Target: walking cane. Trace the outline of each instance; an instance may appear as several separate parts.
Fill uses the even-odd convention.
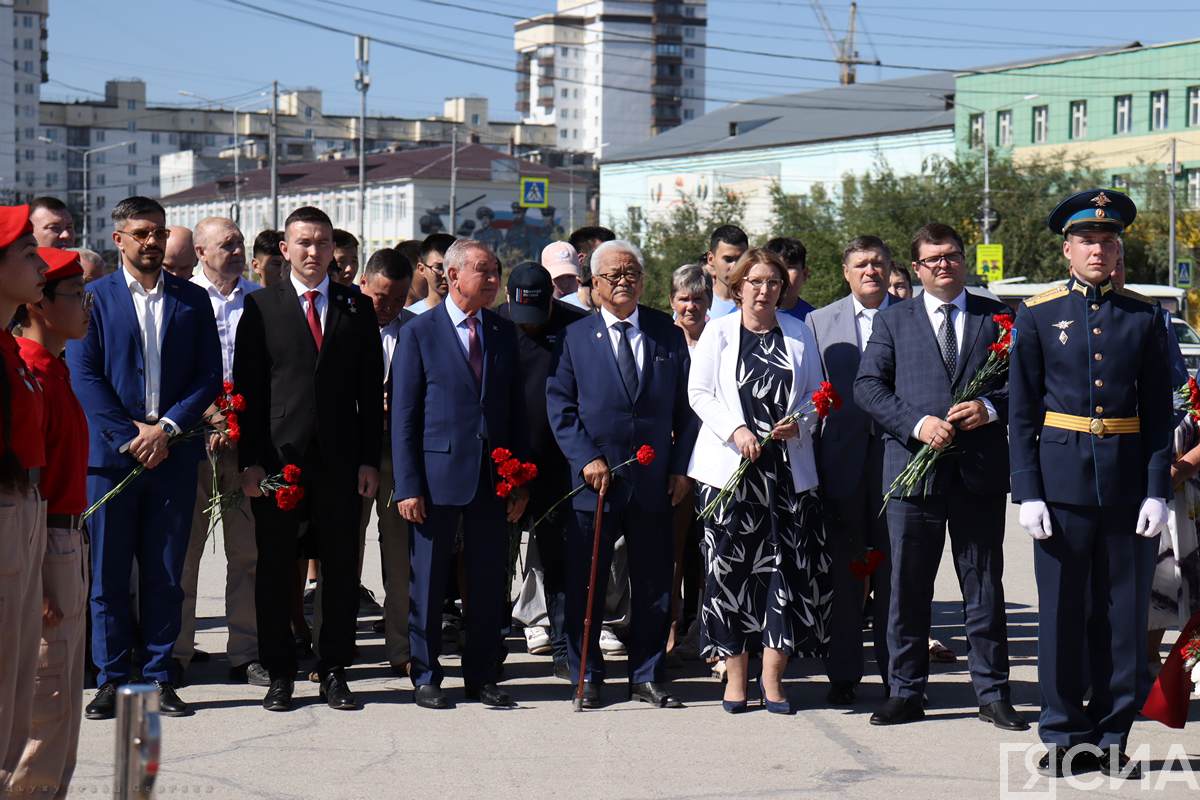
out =
[[[587,599],[585,614],[578,683],[573,704],[575,712],[582,711],[584,684],[588,661],[588,655],[597,577],[598,560],[603,516],[603,507],[605,496],[605,489],[597,493],[597,505],[594,517],[594,534]]]

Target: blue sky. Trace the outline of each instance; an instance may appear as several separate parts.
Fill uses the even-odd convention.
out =
[[[248,96],[277,78],[285,88],[314,86],[323,90],[326,111],[357,114],[358,98],[353,88],[354,50],[351,37],[289,22],[230,4],[227,0],[51,0],[49,27],[49,84],[42,86],[43,98],[80,99],[102,94],[105,78],[137,76],[147,81],[150,102],[194,104],[180,89],[219,99]],[[860,57],[889,64],[941,68],[965,68],[1139,40],[1147,44],[1200,36],[1200,15],[1195,0],[1172,0],[1123,6],[1072,3],[1065,0],[953,2],[945,0],[861,0],[857,47]],[[369,113],[419,117],[440,113],[442,97],[463,94],[486,95],[494,118],[515,119],[512,20],[503,15],[531,15],[553,11],[554,0],[453,0],[491,13],[479,13],[421,0],[245,0],[259,6],[333,27],[378,36],[401,46],[372,45]],[[732,100],[826,87],[836,82],[836,64],[798,60],[795,56],[829,58],[833,55],[810,4],[801,0],[709,0],[708,110]],[[913,75],[911,70],[861,66],[859,82]],[[849,2],[823,4],[834,27],[845,28]],[[497,67],[461,63],[457,57]]]

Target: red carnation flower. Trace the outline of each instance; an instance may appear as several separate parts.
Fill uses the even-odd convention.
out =
[[[490,455],[496,464],[501,464],[513,458],[513,455],[510,450],[503,448],[495,448]]]
[[[881,550],[873,549],[869,549],[864,555],[862,559],[855,559],[849,565],[852,572],[858,580],[864,580],[876,571],[882,563],[884,559],[884,555]]]
[[[230,399],[229,404],[235,411],[240,412],[244,411],[246,406],[244,396],[241,394],[234,394]]]
[[[295,484],[300,481],[302,474],[302,469],[293,464],[289,464],[283,467],[282,473],[284,480],[290,484]]]
[[[215,406],[220,410],[224,410],[230,407],[230,403],[225,395],[220,395],[215,401]]]
[[[636,458],[639,464],[646,467],[654,461],[656,454],[653,448],[650,445],[646,444],[638,448],[636,452]]]
[[[498,497],[503,499],[508,497],[513,489],[513,484],[506,480],[499,482],[496,488],[496,493]]]
[[[232,442],[238,442],[240,439],[240,426],[235,419],[228,423],[225,434],[228,439]]]
[[[509,458],[498,465],[497,472],[500,476],[511,481],[518,475],[521,469],[521,464],[516,458]]]
[[[275,499],[277,507],[282,510],[287,511],[295,509],[304,495],[304,491],[302,487],[296,486],[285,486],[277,490],[275,494]]]
[[[522,484],[527,483],[537,478],[538,474],[538,469],[536,465],[532,463],[522,463],[519,473],[520,483]]]
[[[232,381],[227,380],[223,382],[223,390],[224,394],[228,395],[233,394],[235,389],[234,384]]]
[[[1012,330],[1014,321],[1011,315],[1002,313],[999,313],[992,316],[992,321],[998,325],[1006,331]]]

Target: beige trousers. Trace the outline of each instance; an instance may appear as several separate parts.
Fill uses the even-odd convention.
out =
[[[53,528],[48,530],[47,547],[42,569],[43,592],[63,614],[57,626],[42,628],[34,694],[31,733],[11,782],[11,793],[18,798],[65,798],[75,766],[82,714],[89,561],[84,535],[78,530]]]
[[[258,660],[255,594],[255,579],[257,559],[253,517],[248,500],[243,497],[237,505],[224,509],[218,528],[221,534],[227,563],[225,595],[225,603],[228,637],[226,651],[231,666],[239,666]],[[184,592],[180,633],[173,650],[173,656],[186,668],[190,663],[195,650],[196,612],[198,578],[201,559],[208,541],[210,519],[205,510],[213,494],[213,474],[207,463],[202,463],[199,472],[196,503],[181,582]],[[217,459],[218,488],[223,494],[241,490],[236,450],[222,450]]]
[[[379,489],[374,499],[364,499],[360,530],[360,541],[364,543],[373,505],[379,520],[379,536],[385,592],[384,609],[385,631],[385,651],[390,665],[406,664],[410,659],[408,628],[410,571],[409,524],[400,516],[393,498],[394,478],[390,447],[385,447],[381,456]]]
[[[7,796],[10,782],[30,735],[33,716],[37,665],[42,624],[42,563],[46,548],[46,506],[35,488],[25,492],[0,490],[0,779],[0,796]]]

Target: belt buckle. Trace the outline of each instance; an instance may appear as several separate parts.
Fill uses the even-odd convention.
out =
[[[1089,422],[1089,429],[1092,434],[1102,438],[1105,433],[1105,421],[1100,418],[1091,418]]]

